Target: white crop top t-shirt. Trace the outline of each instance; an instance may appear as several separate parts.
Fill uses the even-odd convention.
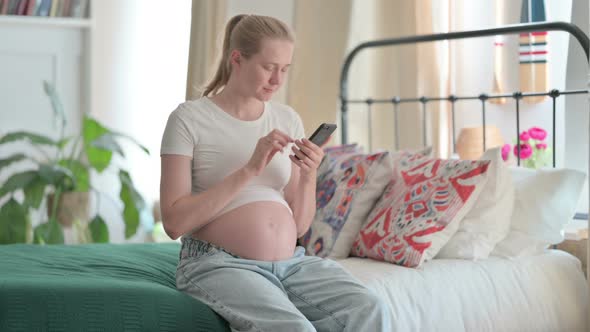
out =
[[[221,181],[230,174],[246,165],[253,153],[258,140],[275,129],[281,130],[294,139],[304,138],[304,132],[301,118],[292,108],[278,103],[264,102],[264,112],[258,119],[251,121],[240,120],[223,111],[206,96],[198,99],[182,103],[170,115],[163,135],[160,154],[178,154],[192,157],[192,193],[203,192]],[[291,176],[291,162],[288,156],[292,153],[290,145],[282,152],[278,151],[260,175],[250,180],[246,185],[216,216],[251,202],[262,201],[273,201],[281,203],[290,208],[285,200],[283,190]]]

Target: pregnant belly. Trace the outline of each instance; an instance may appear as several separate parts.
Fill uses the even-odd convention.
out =
[[[294,219],[288,208],[278,202],[266,201],[249,203],[229,211],[220,216],[197,232],[193,233],[193,237],[203,240],[222,247],[238,256],[249,259],[269,261],[274,261],[286,259],[292,256],[296,245],[297,231]]]

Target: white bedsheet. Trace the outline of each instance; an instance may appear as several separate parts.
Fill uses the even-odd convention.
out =
[[[578,259],[562,251],[548,250],[541,255],[512,259],[493,258],[477,261],[436,259],[426,263],[419,269],[412,269],[367,259],[349,257],[338,262],[369,287],[387,299],[390,304],[396,331],[588,331],[586,316],[588,312],[588,287]]]

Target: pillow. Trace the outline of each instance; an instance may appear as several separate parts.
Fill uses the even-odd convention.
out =
[[[425,261],[433,258],[459,227],[459,223],[475,202],[487,180],[490,161],[474,161],[444,160],[403,153],[394,162],[394,175],[354,242],[350,253],[355,256],[367,257],[409,267],[418,267]]]
[[[505,238],[509,231],[514,202],[514,187],[509,169],[503,161],[500,148],[495,148],[486,151],[480,160],[491,160],[488,173],[489,179],[473,206],[461,222],[458,230],[443,247],[435,258],[467,259],[486,259],[499,241]]]
[[[374,204],[391,178],[391,155],[387,152],[373,154],[351,153],[343,154],[338,157],[328,155],[329,168],[318,174],[316,197],[316,214],[309,230],[300,240],[300,244],[304,246],[309,254],[322,257],[339,258],[344,258],[348,256],[353,240]]]
[[[334,164],[339,157],[346,154],[361,153],[363,149],[359,148],[355,142],[351,144],[346,144],[328,147],[324,147],[324,157],[321,162],[317,172],[318,176],[321,174],[325,174],[329,170],[333,168]]]
[[[562,242],[564,238],[564,226],[570,222],[575,213],[586,175],[582,172],[570,169],[542,169],[536,170],[525,168],[513,167],[510,168],[515,188],[515,199],[510,231],[506,238],[497,245],[491,255],[498,256],[514,257],[535,254],[545,249],[550,245]]]

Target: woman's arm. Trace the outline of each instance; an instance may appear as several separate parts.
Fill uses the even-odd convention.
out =
[[[322,149],[307,139],[303,139],[295,142],[298,148],[294,146],[292,149],[298,159],[293,156],[289,156],[293,163],[291,178],[285,190],[285,197],[293,212],[294,218],[297,228],[297,236],[300,237],[306,233],[312,223],[316,210],[316,191],[317,169],[322,159],[324,154]]]
[[[230,202],[244,185],[253,177],[253,173],[244,167],[229,175],[221,182],[202,193],[195,195],[191,195],[191,157],[176,155],[162,155],[161,164],[160,203],[164,228],[169,237],[176,239],[182,235],[205,226],[211,219],[217,213]]]

